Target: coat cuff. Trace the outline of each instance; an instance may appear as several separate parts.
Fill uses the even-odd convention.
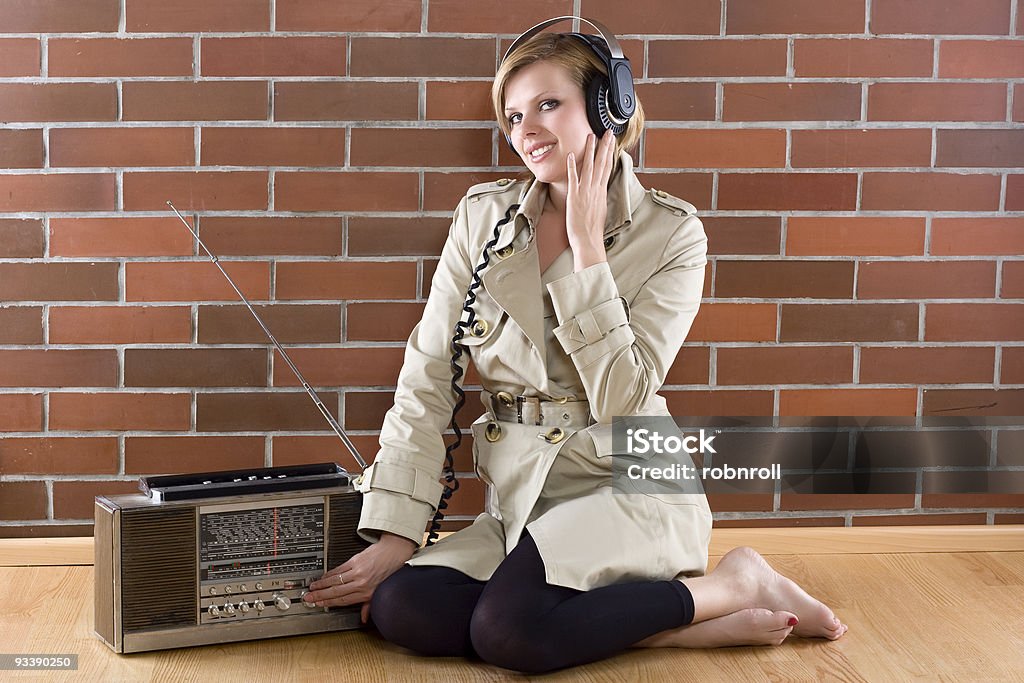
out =
[[[381,489],[369,491],[363,494],[363,504],[358,529],[359,535],[369,542],[377,542],[382,532],[390,532],[413,541],[418,548],[422,543],[426,524],[433,511],[430,505],[412,499],[408,496]]]
[[[625,299],[619,296],[617,287],[607,262],[601,262],[547,284],[558,325],[553,332],[567,354],[571,355],[585,346],[593,345],[605,338],[609,333],[629,322],[629,309]]]

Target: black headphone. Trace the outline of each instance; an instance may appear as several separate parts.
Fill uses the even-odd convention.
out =
[[[607,75],[597,74],[586,87],[586,107],[588,120],[594,133],[600,138],[606,130],[611,130],[615,136],[621,136],[625,131],[629,121],[636,109],[636,100],[634,92],[633,77],[629,61],[623,54],[621,47],[615,36],[602,23],[590,19],[572,16],[560,16],[541,22],[520,35],[508,49],[502,59],[502,64],[514,50],[550,25],[566,20],[578,20],[588,23],[598,31],[601,37],[579,33],[561,34],[574,37],[581,41],[595,53],[605,66]],[[518,155],[509,135],[504,135],[509,147]]]

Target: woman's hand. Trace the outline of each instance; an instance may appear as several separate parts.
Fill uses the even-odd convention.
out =
[[[377,586],[398,569],[411,557],[417,546],[412,541],[394,534],[383,532],[379,541],[351,558],[343,564],[326,572],[322,578],[310,584],[310,591],[303,598],[305,602],[321,607],[346,606],[363,603],[361,614],[363,624],[368,620],[370,612],[370,600]]]
[[[607,215],[607,185],[611,174],[616,137],[607,129],[598,144],[595,134],[588,134],[584,160],[578,172],[574,154],[570,153],[567,158],[568,188],[566,203],[566,222],[567,234],[574,258],[574,266],[577,271],[606,259],[603,234]]]

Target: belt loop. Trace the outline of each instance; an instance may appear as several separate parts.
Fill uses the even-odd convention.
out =
[[[524,400],[522,395],[516,397],[517,420],[521,425],[523,422],[523,406]]]

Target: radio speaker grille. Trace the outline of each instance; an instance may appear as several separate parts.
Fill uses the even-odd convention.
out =
[[[122,513],[121,534],[122,560],[121,564],[123,631],[127,632],[174,626],[188,626],[197,624],[198,600],[196,555],[197,546],[195,509],[189,507],[163,510],[127,510]]]
[[[357,530],[361,509],[362,495],[355,492],[329,496],[329,511],[330,527],[328,558],[328,569],[332,569],[345,562],[355,554],[367,548],[369,544],[358,535]]]

